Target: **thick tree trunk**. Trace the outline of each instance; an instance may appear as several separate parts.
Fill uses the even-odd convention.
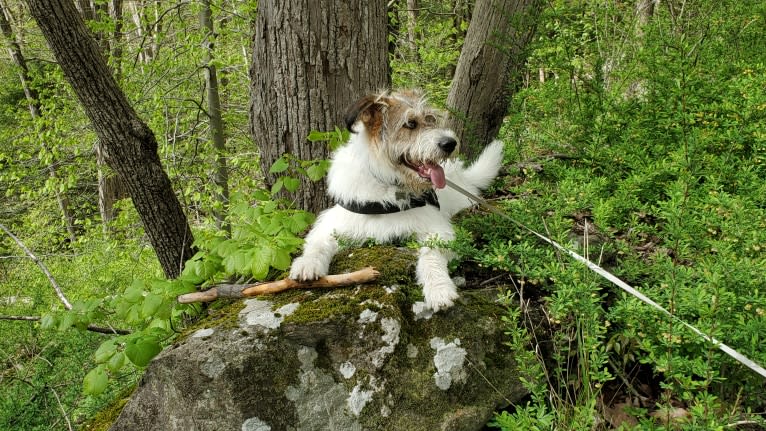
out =
[[[294,1],[262,0],[258,4],[251,75],[252,94],[251,107],[251,133],[261,152],[260,165],[265,174],[273,162],[287,151],[304,160],[329,158],[329,151],[325,143],[309,143],[306,138],[311,130],[328,131],[337,126],[343,127],[343,114],[348,107],[366,93],[387,87],[390,83],[387,62],[387,23],[386,4],[384,0],[374,0],[369,2],[336,0]],[[313,183],[302,177],[302,185],[295,196],[290,196],[298,207],[315,212],[329,205],[324,182]],[[275,178],[267,175],[266,181],[269,185]]]
[[[526,58],[526,47],[532,36],[543,4],[543,0],[477,0],[447,101],[447,106],[451,113],[449,124],[460,137],[462,152],[470,158],[476,154],[497,135],[507,110],[509,101],[515,90],[513,83],[520,81]]]
[[[118,174],[132,199],[165,274],[172,279],[179,275],[184,262],[192,256],[192,234],[183,211],[157,154],[157,142],[152,132],[145,123],[141,121],[116,83],[94,40],[90,35],[72,2],[65,0],[28,0],[29,8],[90,120],[103,146],[107,163]]]
[[[229,200],[228,175],[224,134],[224,126],[222,118],[221,107],[216,66],[212,62],[213,58],[215,35],[211,9],[209,0],[202,0],[201,23],[206,32],[204,44],[206,52],[204,71],[207,91],[209,127],[211,140],[214,148],[215,158],[213,181],[217,189],[216,198],[219,207],[213,211],[218,227],[230,233],[231,229],[226,221],[226,217]]]
[[[39,101],[39,97],[35,89],[30,86],[29,70],[24,56],[19,43],[14,35],[9,18],[4,7],[0,3],[0,28],[8,45],[9,53],[19,70],[19,77],[27,102],[31,117],[33,121],[38,119],[41,115]],[[70,241],[74,242],[76,239],[76,231],[74,225],[75,218],[70,209],[69,199],[65,193],[57,190],[55,193],[57,202],[62,215],[63,219]],[[47,167],[49,175],[57,185],[58,182],[58,175],[55,166],[52,164]],[[44,150],[49,151],[48,145],[40,133],[40,139],[41,145]]]

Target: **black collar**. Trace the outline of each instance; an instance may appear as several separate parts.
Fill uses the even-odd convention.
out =
[[[410,195],[409,200],[405,205],[401,207],[391,203],[371,202],[360,202],[356,201],[346,202],[338,202],[339,205],[349,211],[359,214],[390,214],[430,205],[440,208],[437,196],[433,189],[430,189],[418,197]]]

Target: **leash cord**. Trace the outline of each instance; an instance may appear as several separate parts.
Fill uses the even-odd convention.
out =
[[[657,303],[603,268],[586,258],[517,221],[498,208],[481,197],[477,196],[451,181],[447,178],[446,182],[449,187],[465,196],[490,211],[508,220],[559,250],[566,253],[575,260],[584,264],[591,270],[641,301],[668,316],[675,321],[681,324],[703,339],[712,344],[731,357],[760,375],[766,379],[766,369],[739,352],[713,337],[706,334],[695,327],[679,318]]]

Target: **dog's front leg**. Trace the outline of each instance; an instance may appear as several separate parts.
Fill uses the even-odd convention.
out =
[[[418,282],[422,287],[426,305],[433,310],[437,311],[451,307],[458,297],[457,288],[449,275],[448,268],[449,256],[451,253],[444,249],[428,247],[421,247],[419,250],[419,256],[416,268],[416,274]]]
[[[333,218],[327,214],[330,210],[321,215],[317,222],[305,239],[303,254],[294,260],[291,266],[290,275],[291,279],[303,281],[308,280],[315,280],[328,274],[330,262],[338,250],[338,243],[335,236]]]

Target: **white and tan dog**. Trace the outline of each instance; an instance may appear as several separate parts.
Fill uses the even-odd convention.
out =
[[[423,96],[417,91],[384,92],[364,97],[349,109],[345,120],[352,134],[351,139],[334,154],[328,177],[328,193],[338,204],[322,212],[306,238],[303,254],[292,262],[290,278],[298,280],[311,280],[326,275],[331,260],[338,250],[338,237],[362,242],[371,238],[379,242],[386,242],[414,235],[421,244],[428,244],[429,240],[448,241],[455,237],[450,220],[455,213],[472,205],[471,200],[446,187],[446,178],[474,193],[486,187],[498,173],[502,160],[503,143],[496,141],[488,146],[474,163],[466,168],[462,162],[449,159],[458,147],[454,132],[441,126],[441,114],[429,106]],[[424,245],[420,248],[416,270],[417,281],[422,286],[426,305],[435,311],[450,307],[458,296],[456,288],[448,273],[449,251]]]

